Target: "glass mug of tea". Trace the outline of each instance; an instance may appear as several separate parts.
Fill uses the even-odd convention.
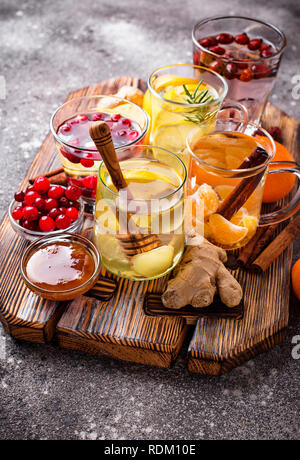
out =
[[[275,144],[268,132],[252,123],[231,119],[217,120],[214,131],[204,137],[197,127],[187,136],[187,147],[191,157],[187,187],[189,195],[202,200],[204,209],[204,236],[213,243],[227,250],[237,249],[246,245],[254,235],[258,226],[273,224],[283,221],[292,215],[300,201],[300,169],[294,164],[275,162],[269,165],[275,153]],[[295,175],[292,197],[286,205],[268,214],[261,214],[264,187],[267,174],[277,174],[286,173]],[[260,136],[255,134],[259,127]],[[273,170],[274,165],[279,169]]]
[[[94,204],[96,195],[97,175],[101,157],[89,134],[90,125],[98,121],[105,121],[110,127],[113,141],[118,157],[120,151],[126,146],[143,143],[149,124],[149,118],[145,111],[133,102],[115,96],[95,95],[76,97],[68,101],[56,110],[51,118],[50,125],[55,141],[58,154],[70,185],[75,185],[81,189],[83,198],[87,203]]]
[[[173,153],[161,148],[150,146],[133,146],[125,148],[121,153],[127,158],[119,163],[127,186],[118,192],[114,186],[104,162],[100,164],[98,174],[98,182],[95,208],[94,241],[101,254],[104,267],[111,272],[119,276],[133,280],[142,280],[158,278],[167,274],[175,267],[183,254],[185,241],[184,228],[184,189],[187,173],[184,163]],[[126,242],[127,234],[142,236],[143,252],[136,253],[134,249],[138,243],[133,238],[134,244],[130,247]]]
[[[222,76],[207,68],[194,65],[179,64],[159,68],[150,75],[148,82],[148,90],[145,95],[144,108],[151,117],[150,138],[150,144],[168,149],[181,157],[188,167],[188,156],[186,150],[186,138],[190,130],[198,126],[203,136],[213,130],[216,119],[220,114],[248,120],[247,111],[240,103],[227,99],[225,107],[223,103],[228,91],[228,84]]]
[[[192,32],[193,48],[193,64],[206,67],[217,72],[224,77],[228,85],[227,97],[240,102],[247,108],[249,115],[248,119],[253,122],[259,123],[262,114],[270,93],[274,85],[280,63],[286,44],[285,35],[276,27],[260,20],[237,16],[218,16],[204,19],[195,25]]]

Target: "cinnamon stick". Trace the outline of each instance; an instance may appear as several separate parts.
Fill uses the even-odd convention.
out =
[[[277,258],[289,245],[300,232],[300,213],[288,224],[254,261],[250,267],[259,272],[264,272]]]
[[[247,177],[241,180],[240,182],[234,189],[220,205],[217,211],[217,213],[222,215],[226,220],[231,220],[232,218],[244,204],[248,199],[254,191],[260,182],[265,172],[265,168],[262,171],[250,177]],[[257,147],[248,158],[245,159],[238,169],[248,169],[256,167],[262,165],[266,162],[269,157],[267,152],[263,149],[261,147]]]
[[[51,182],[50,178],[54,176],[57,176],[61,174],[64,174],[64,170],[61,166],[60,168],[55,169],[47,172],[43,174],[39,174],[39,175],[29,179],[29,183],[32,185],[37,177],[43,176],[49,178],[50,182]]]
[[[274,224],[267,227],[258,227],[258,228],[254,236],[242,250],[237,258],[237,265],[240,267],[246,266],[247,267],[252,264],[252,263],[269,243],[278,225]]]

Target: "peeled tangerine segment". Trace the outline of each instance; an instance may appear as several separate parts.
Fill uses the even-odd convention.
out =
[[[230,221],[234,224],[238,226],[247,226],[244,224],[244,220],[248,213],[246,208],[242,207],[243,208],[240,208],[238,212],[234,215]]]
[[[151,277],[156,276],[162,274],[172,266],[174,253],[174,249],[172,246],[164,245],[147,252],[141,253],[136,255],[131,258],[132,266],[137,273],[143,276],[147,277]]]
[[[209,226],[212,238],[218,243],[225,245],[233,245],[244,239],[248,232],[248,228],[242,226],[238,226],[232,223],[219,214],[214,214],[209,217]]]
[[[219,199],[217,194],[213,188],[210,185],[203,183],[197,190],[193,196],[196,198],[203,200],[204,208],[204,217],[205,217],[211,214],[215,213],[219,205]]]

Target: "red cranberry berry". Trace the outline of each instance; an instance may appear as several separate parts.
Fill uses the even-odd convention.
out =
[[[30,191],[26,193],[24,199],[25,204],[29,206],[32,206],[36,199],[39,198],[40,198],[40,194],[35,191]]]
[[[254,132],[254,136],[265,136],[264,132],[262,130],[258,129]]]
[[[61,127],[60,131],[62,134],[66,134],[70,132],[71,130],[71,124],[69,123],[67,123]]]
[[[16,192],[14,195],[14,199],[18,202],[22,202],[24,201],[25,193],[22,191],[18,191],[20,192]]]
[[[58,201],[59,208],[60,207],[69,207],[69,202],[68,198],[67,198],[65,196],[61,197]]]
[[[120,120],[121,116],[120,114],[114,114],[112,115],[111,116],[111,121],[116,122]]]
[[[45,209],[46,211],[50,211],[53,207],[54,208],[58,207],[58,203],[56,199],[52,198],[47,198],[45,201]]]
[[[131,141],[135,140],[139,136],[139,132],[135,130],[130,131],[127,135],[127,138]]]
[[[33,185],[30,185],[26,188],[25,193],[25,194],[30,191],[35,191],[35,189]]]
[[[39,197],[37,198],[36,198],[33,204],[38,210],[43,210],[45,207],[45,199],[41,198],[43,197]]]
[[[28,220],[29,219],[24,219],[22,222],[22,227],[28,230],[35,231],[37,230],[37,224],[36,220],[32,221]]]
[[[80,122],[84,122],[88,121],[88,116],[84,114],[82,114],[78,116],[78,118]]]
[[[248,49],[251,50],[256,50],[260,49],[262,43],[262,39],[253,39],[249,41],[248,45]]]
[[[271,46],[270,49],[264,49],[260,51],[260,56],[266,58],[266,57],[270,57],[273,56],[273,52]]]
[[[280,127],[276,126],[272,126],[274,127],[271,127],[267,130],[268,132],[273,138],[275,140],[278,142],[282,142],[282,133]]]
[[[78,187],[71,185],[70,185],[66,188],[65,192],[65,196],[70,200],[77,200],[79,199],[81,195],[81,191]]]
[[[211,52],[215,53],[216,54],[221,55],[225,54],[225,49],[219,46],[214,46],[209,48]]]
[[[36,207],[32,206],[25,206],[23,209],[23,216],[26,220],[30,221],[34,221],[38,219],[39,213],[38,209]]]
[[[216,72],[221,73],[223,69],[223,63],[220,61],[216,60],[214,61],[209,65],[209,69],[210,69]]]
[[[82,179],[82,183],[84,187],[91,190],[95,190],[97,186],[97,177],[95,176],[87,176],[83,178]]]
[[[70,122],[71,125],[79,124],[80,123],[80,119],[77,117],[72,120]]]
[[[121,137],[125,136],[127,133],[127,131],[125,130],[119,130],[117,133],[118,136]]]
[[[75,153],[78,151],[74,151],[74,153],[70,152],[64,152],[64,155],[68,160],[69,161],[74,164],[79,164],[80,162],[80,157]]]
[[[245,45],[249,43],[249,38],[247,34],[245,33],[240,34],[236,35],[234,39],[235,39],[235,42],[241,45]]]
[[[268,76],[269,76],[271,70],[270,69],[268,66],[261,64],[255,64],[251,66],[251,69],[254,75],[254,78],[258,79],[260,78],[264,78]]]
[[[80,162],[82,166],[87,167],[85,168],[90,168],[94,166],[94,161],[91,159],[85,158],[81,158]]]
[[[43,176],[39,176],[41,177],[36,178],[33,185],[35,191],[36,191],[41,194],[46,193],[47,193],[48,190],[50,186],[50,182],[48,178]]]
[[[60,213],[59,208],[53,208],[49,211],[48,216],[51,217],[54,221],[56,218]]]
[[[64,207],[60,207],[58,208],[59,214],[66,214],[66,209],[68,208]]]
[[[244,82],[248,82],[252,80],[253,78],[253,72],[249,69],[243,69],[241,73],[239,79],[240,77],[240,80]]]
[[[193,61],[194,65],[199,65],[200,63],[200,55],[197,50],[193,55]]]
[[[58,215],[55,221],[56,227],[59,229],[67,229],[71,224],[71,219],[67,215],[61,214],[59,215]]]
[[[198,42],[201,46],[205,48],[209,48],[209,47],[217,45],[217,41],[215,37],[208,37],[206,38],[205,38],[198,40]]]
[[[225,75],[227,79],[234,79],[237,74],[237,70],[238,70],[236,65],[232,63],[230,63],[226,65],[225,70]]]
[[[42,232],[50,232],[55,230],[56,226],[55,222],[49,215],[47,216],[42,216],[39,220],[39,226]]]
[[[57,199],[57,200],[64,196],[65,191],[63,187],[61,186],[51,186],[49,189],[48,193],[48,197],[51,198]]]
[[[19,206],[15,208],[12,212],[12,217],[16,220],[21,220],[23,216],[23,207],[21,206]]]
[[[216,36],[216,41],[217,39],[218,43],[224,44],[228,44],[232,43],[234,39],[232,35],[227,33],[222,33]]]
[[[131,121],[129,119],[123,118],[120,120],[122,126],[129,127],[131,127]]]
[[[68,178],[68,181],[69,185],[73,185],[80,188],[82,186],[81,181],[81,179],[72,178]]]
[[[91,116],[92,121],[103,121],[105,118],[105,114],[98,112],[100,113],[96,113],[92,114],[92,118]]]
[[[66,215],[70,218],[72,222],[77,220],[78,219],[78,215],[79,215],[78,211],[75,207],[71,207],[66,209]]]

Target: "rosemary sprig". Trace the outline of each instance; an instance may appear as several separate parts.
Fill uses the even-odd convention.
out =
[[[185,93],[187,97],[187,102],[190,104],[204,104],[208,102],[213,102],[213,96],[209,94],[209,90],[205,89],[199,90],[200,87],[204,80],[200,80],[193,93],[190,92],[185,84],[183,84],[183,88]],[[208,119],[213,118],[216,114],[216,110],[211,112],[209,108],[205,107],[200,107],[191,110],[188,115],[185,116],[185,120],[190,122],[197,123],[201,123],[208,120]]]

